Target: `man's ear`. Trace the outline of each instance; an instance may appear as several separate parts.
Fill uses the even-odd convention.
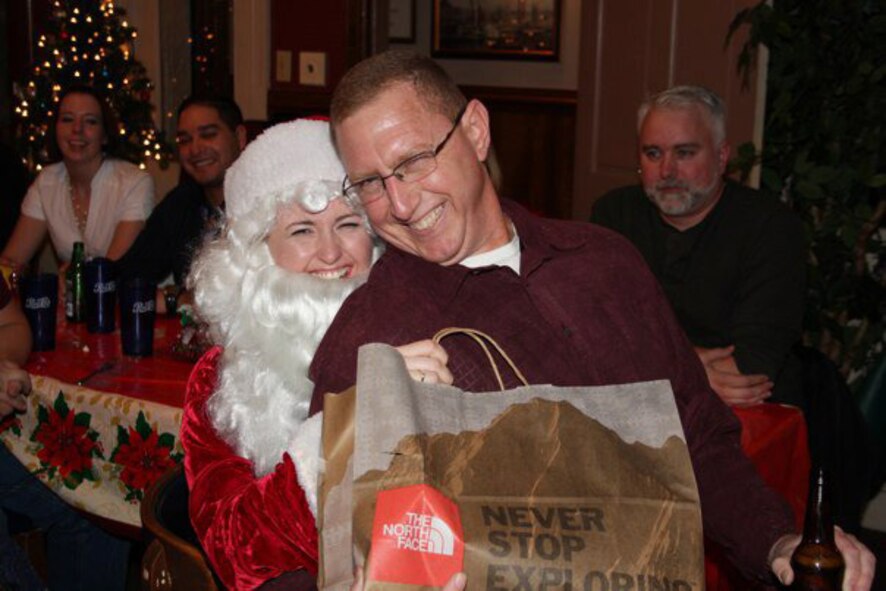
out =
[[[468,104],[462,119],[462,124],[465,125],[465,131],[474,148],[476,154],[479,161],[485,161],[487,156],[491,140],[490,137],[490,128],[488,111],[480,101],[473,99]]]
[[[247,141],[247,131],[244,125],[241,124],[236,127],[235,132],[238,141],[239,147],[241,151],[246,147]]]

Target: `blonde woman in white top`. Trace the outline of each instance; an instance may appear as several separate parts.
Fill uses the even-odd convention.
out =
[[[104,256],[115,260],[126,252],[142,229],[154,203],[154,189],[151,177],[133,164],[112,157],[114,140],[118,132],[116,121],[106,101],[92,87],[78,86],[68,89],[61,97],[55,119],[51,146],[61,155],[61,162],[46,167],[32,184],[22,204],[21,214],[11,237],[0,255],[0,262],[17,266],[25,265],[35,254],[48,233],[60,261],[65,264],[70,260],[74,241],[85,242],[87,256]]]

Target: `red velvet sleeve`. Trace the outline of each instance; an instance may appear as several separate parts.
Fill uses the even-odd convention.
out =
[[[205,406],[216,385],[218,364],[223,350],[216,347],[207,352],[194,368],[188,382],[181,433],[181,439],[185,452],[185,471],[190,491],[190,517],[198,537],[215,571],[226,587],[233,589],[255,589],[265,582],[288,572],[306,569],[315,579],[317,571],[317,533],[314,519],[297,479],[294,465],[288,454],[284,454],[273,472],[260,478],[256,476],[251,461],[237,455],[232,448],[218,436],[206,412]]]

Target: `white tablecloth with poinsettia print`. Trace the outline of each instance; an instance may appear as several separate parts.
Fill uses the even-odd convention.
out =
[[[26,412],[8,416],[0,425],[0,439],[24,465],[73,506],[107,519],[140,527],[140,502],[147,487],[183,456],[178,437],[182,414],[181,408],[72,385],[44,376],[32,375],[33,389]]]

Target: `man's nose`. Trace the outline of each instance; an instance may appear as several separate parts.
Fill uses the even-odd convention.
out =
[[[416,183],[406,183],[393,176],[385,181],[387,196],[389,200],[391,208],[391,212],[395,219],[402,221],[408,221],[413,214],[418,204],[419,200],[414,197],[419,193],[415,189]]]
[[[675,157],[669,153],[665,153],[662,157],[660,164],[660,176],[663,178],[675,178],[677,169]]]
[[[205,143],[198,135],[191,140],[189,147],[189,150],[193,153],[197,153],[201,152],[204,147]]]

